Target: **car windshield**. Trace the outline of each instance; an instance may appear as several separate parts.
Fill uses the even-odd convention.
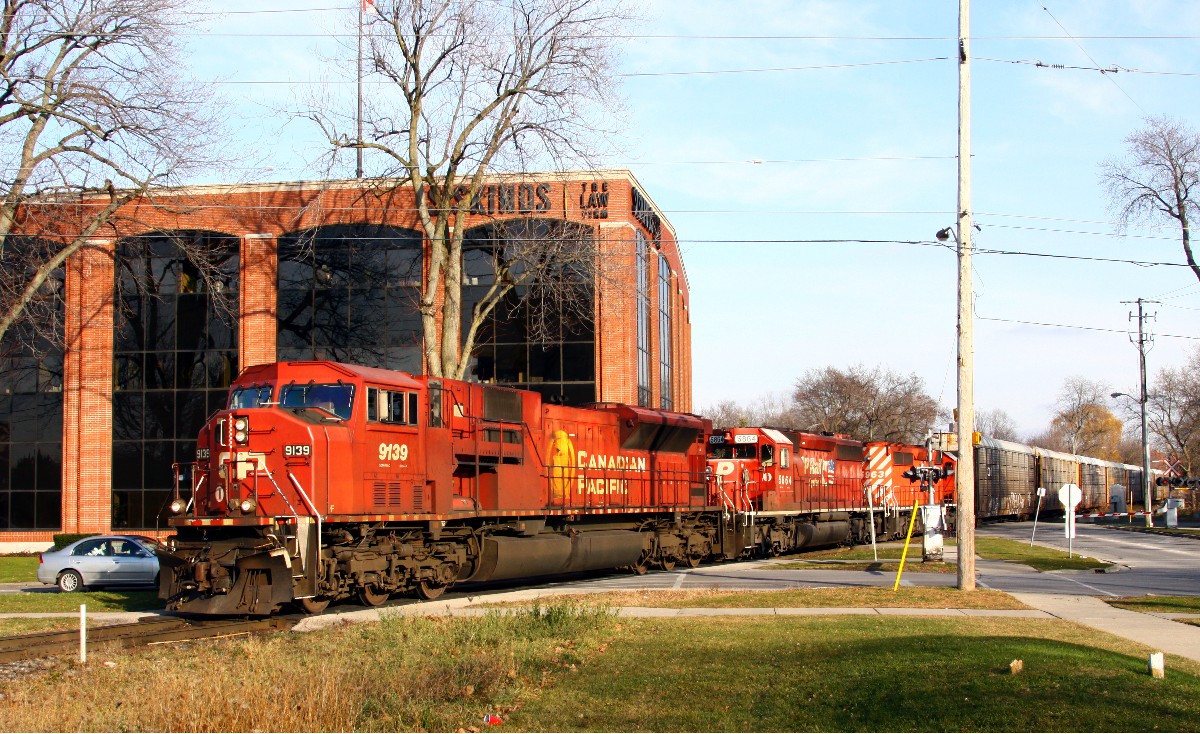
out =
[[[143,536],[136,536],[136,540],[152,552],[156,552],[160,550],[166,550],[166,547],[156,540],[155,539]]]
[[[344,420],[350,418],[353,404],[354,386],[342,383],[330,384],[309,384],[290,384],[283,387],[280,394],[280,406],[287,408],[316,408],[335,415]]]
[[[230,395],[228,408],[232,410],[260,407],[265,404],[269,403],[272,392],[272,384],[262,384],[238,388],[232,391]]]

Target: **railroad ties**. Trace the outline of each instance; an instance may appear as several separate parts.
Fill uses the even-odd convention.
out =
[[[210,639],[257,634],[289,629],[296,621],[288,618],[217,620],[192,620],[170,617],[157,617],[135,623],[89,627],[87,641],[88,651],[121,648],[133,648],[166,643]],[[0,663],[51,656],[77,653],[79,649],[79,630],[72,630],[31,634],[0,638]]]

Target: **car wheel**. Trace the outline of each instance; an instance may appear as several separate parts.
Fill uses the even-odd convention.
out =
[[[87,589],[83,582],[82,577],[76,571],[70,570],[66,570],[58,577],[57,584],[61,591],[69,593],[79,591],[86,591]]]

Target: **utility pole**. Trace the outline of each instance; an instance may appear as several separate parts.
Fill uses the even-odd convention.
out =
[[[1144,326],[1147,318],[1153,318],[1154,314],[1147,315],[1144,310],[1145,304],[1160,303],[1140,298],[1135,301],[1122,301],[1123,304],[1137,303],[1138,334],[1137,345],[1139,353],[1140,383],[1140,409],[1142,440],[1142,487],[1144,502],[1146,527],[1153,527],[1153,508],[1151,490],[1152,486],[1147,415],[1148,389],[1145,352],[1147,343],[1153,340],[1152,336],[1147,335]],[[1129,318],[1134,319],[1131,311]]]
[[[958,551],[957,579],[959,590],[974,591],[976,584],[975,561],[974,455],[973,437],[974,427],[973,378],[973,314],[971,244],[972,234],[971,199],[970,82],[970,43],[969,0],[959,0],[959,20],[958,183],[957,233],[958,257],[958,371],[957,375],[958,423],[958,461],[956,471],[956,484]]]

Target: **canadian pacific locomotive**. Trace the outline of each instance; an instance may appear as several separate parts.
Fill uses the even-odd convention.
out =
[[[615,404],[570,407],[543,403],[538,393],[329,362],[292,362],[251,367],[232,384],[227,408],[212,416],[198,437],[196,463],[179,467],[169,552],[161,558],[160,593],[171,609],[203,614],[269,614],[289,604],[317,613],[332,600],[351,597],[376,606],[396,592],[434,598],[454,584],[623,567],[638,572],[835,543],[896,535],[901,527],[900,508],[919,496],[949,503],[952,457],[926,454],[922,448],[758,429],[712,430],[710,421],[697,416]],[[912,466],[921,462],[945,467],[932,487],[913,479]]]

